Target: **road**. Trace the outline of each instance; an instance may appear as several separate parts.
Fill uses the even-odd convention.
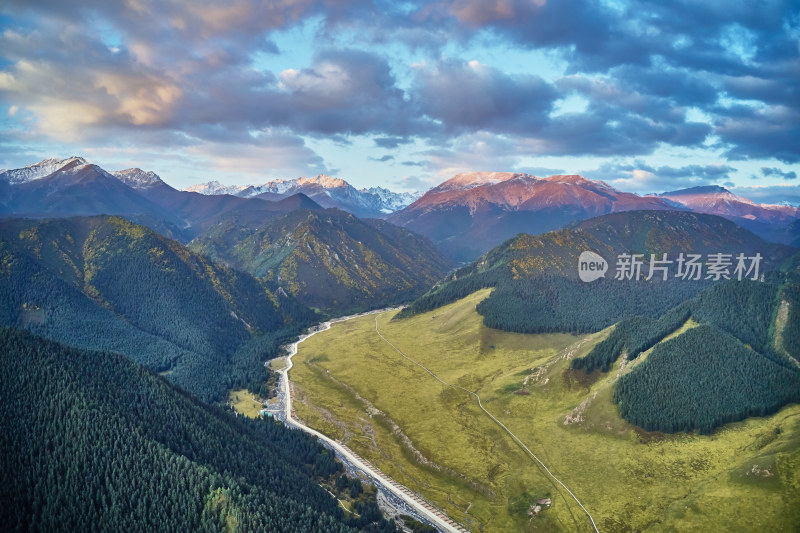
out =
[[[366,475],[392,506],[422,522],[431,525],[444,532],[467,532],[467,530],[440,511],[436,509],[418,495],[398,483],[344,445],[301,423],[295,416],[292,406],[292,387],[289,378],[289,372],[293,366],[292,358],[298,352],[298,345],[317,333],[330,329],[332,324],[353,319],[358,317],[390,311],[392,309],[381,309],[357,315],[353,315],[324,322],[288,346],[287,366],[279,372],[281,376],[278,403],[282,408],[282,412],[272,411],[275,416],[289,426],[300,429],[317,437],[321,442],[334,451],[350,471],[357,470]]]

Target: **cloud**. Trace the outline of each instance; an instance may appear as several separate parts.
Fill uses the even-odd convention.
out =
[[[772,167],[761,167],[761,171],[763,175],[768,177],[773,176],[780,177],[786,180],[792,180],[797,179],[797,173],[794,171],[782,171],[781,169]]]
[[[800,206],[800,186],[785,184],[780,185],[760,186],[738,186],[730,189],[733,193],[758,203],[777,204],[784,204]]]
[[[398,88],[387,60],[369,52],[354,50],[330,50],[317,53],[312,66],[299,70],[287,69],[280,74],[280,92],[275,95],[277,105],[272,106],[270,118],[292,128],[298,132],[317,134],[360,134],[371,133],[401,136],[424,129],[425,121],[417,118],[410,112],[402,90]]]
[[[704,123],[690,122],[658,122],[636,114],[623,112],[613,107],[601,107],[592,109],[584,113],[571,113],[559,115],[532,136],[520,138],[517,143],[521,153],[540,155],[592,155],[609,156],[650,154],[661,145],[686,146],[696,146],[701,145],[710,132],[710,127]]]
[[[674,106],[703,106],[713,104],[718,100],[719,88],[707,74],[690,70],[685,68],[669,68],[664,65],[644,67],[628,65],[623,65],[610,70],[610,77],[618,85],[642,95],[647,95],[651,99],[662,99],[662,103],[668,103]]]
[[[399,179],[393,180],[392,184],[401,190],[412,191],[426,191],[439,183],[439,181],[434,177],[430,176],[426,177],[416,176],[404,176]]]
[[[388,154],[386,154],[382,156],[377,158],[375,157],[368,157],[368,159],[373,161],[380,162],[386,162],[391,161],[395,159],[395,156]]]
[[[758,160],[768,167],[800,162],[800,85],[797,41],[800,36],[800,14],[791,0],[767,0],[763,2],[597,2],[590,0],[448,0],[375,3],[369,0],[231,0],[222,4],[208,0],[88,0],[75,5],[54,0],[5,2],[4,30],[0,34],[0,98],[6,109],[7,130],[93,147],[186,147],[231,145],[245,159],[269,141],[282,148],[280,138],[329,138],[345,144],[358,135],[389,151],[410,143],[422,147],[425,167],[437,172],[466,166],[512,168],[524,157],[592,155],[606,157],[647,156],[672,147],[706,149],[709,160]],[[681,177],[639,167],[621,177],[642,188],[670,178],[683,181],[712,179],[695,173]],[[277,42],[294,28],[310,28],[311,40],[296,44],[302,55]],[[541,72],[519,60],[530,50],[552,60],[553,69]],[[555,103],[574,96],[586,104],[582,112],[555,112]],[[274,71],[256,66],[254,56],[278,57]],[[321,155],[296,147],[289,150],[317,166]],[[484,44],[497,54],[495,60],[475,51]]]
[[[540,177],[545,177],[549,176],[566,174],[568,172],[566,170],[561,168],[539,167],[534,166],[532,167],[526,167],[524,166],[515,168],[515,172],[521,172],[531,174]]]
[[[797,141],[800,137],[800,108],[792,108],[784,106],[761,106],[737,105],[730,108],[717,110],[719,114],[714,125],[714,131],[719,137],[722,144],[726,149],[724,153],[730,160],[738,160],[762,158],[773,158],[787,164],[800,162],[800,145]]]
[[[735,173],[737,169],[723,164],[697,165],[687,165],[679,167],[674,167],[665,165],[654,167],[641,160],[635,160],[631,162],[611,162],[603,164],[599,168],[581,172],[587,177],[594,179],[600,179],[621,190],[648,193],[662,192],[697,186],[723,183],[728,181],[730,173]]]
[[[24,34],[10,30],[0,35],[0,42],[10,66],[0,72],[0,95],[14,102],[16,110],[24,109],[35,114],[38,130],[63,140],[71,141],[87,136],[86,128],[125,124],[133,126],[150,127],[168,123],[175,107],[182,97],[182,90],[170,76],[132,61],[126,54],[117,54],[83,34],[79,28],[69,26],[59,32],[34,31]]]
[[[456,37],[467,38],[478,30],[489,31],[522,46],[540,48],[570,49],[572,54],[579,57],[588,56],[597,58],[622,55],[622,47],[626,45],[621,28],[624,19],[619,19],[614,11],[605,8],[599,3],[580,0],[547,1],[543,0],[502,0],[495,2],[486,2],[482,0],[446,0],[436,3],[423,5],[414,15],[415,19],[424,24],[447,27]],[[640,47],[627,49],[627,61],[642,63],[647,59],[646,51]]]
[[[379,137],[373,137],[373,141],[375,145],[382,148],[391,149],[397,148],[401,145],[410,143],[412,140],[406,137],[400,137],[383,136]]]
[[[415,69],[415,84],[411,94],[421,114],[440,122],[446,132],[453,133],[480,130],[508,133],[520,133],[539,130],[546,121],[557,95],[555,88],[536,75],[511,76],[475,61],[446,59],[433,64],[420,64]]]
[[[478,132],[457,137],[445,146],[422,151],[417,154],[425,164],[424,168],[436,174],[441,182],[460,172],[471,171],[506,171],[515,169],[520,158],[519,151],[515,141],[511,139],[486,132]]]
[[[325,173],[331,171],[325,167],[322,159],[303,143],[302,139],[291,135],[275,134],[267,134],[256,137],[251,143],[233,143],[201,142],[186,148],[186,152],[194,157],[199,165],[222,172],[248,174],[256,176],[279,176],[292,177],[300,175]]]

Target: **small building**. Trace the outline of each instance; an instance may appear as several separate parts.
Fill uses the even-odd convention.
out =
[[[545,505],[550,506],[551,504],[551,498],[541,498],[537,500],[537,504],[540,505]]]

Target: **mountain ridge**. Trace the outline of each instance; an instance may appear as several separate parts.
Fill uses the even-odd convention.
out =
[[[328,310],[363,309],[392,302],[396,303],[419,294],[448,271],[449,263],[425,238],[381,220],[356,218],[353,214],[335,209],[307,209],[303,207],[268,218],[233,212],[220,219],[218,223],[190,243],[190,249],[256,276],[280,284],[307,305]],[[298,201],[313,202],[305,196]]]
[[[376,217],[393,212],[409,204],[422,193],[397,193],[381,187],[374,187],[357,189],[343,179],[323,174],[319,174],[311,178],[305,177],[290,179],[275,179],[260,185],[224,185],[218,181],[212,181],[187,187],[185,191],[209,195],[227,194],[244,198],[259,198],[273,200],[299,193],[305,194],[325,208],[338,208],[363,217]]]
[[[797,251],[785,245],[770,243],[721,216],[681,211],[645,211],[612,213],[586,220],[570,228],[549,232],[542,235],[520,234],[497,246],[472,263],[448,275],[400,314],[406,316],[434,309],[486,287],[496,288],[478,309],[488,327],[521,333],[598,331],[621,319],[636,316],[657,316],[693,296],[714,282],[703,278],[691,281],[676,279],[674,262],[680,254],[744,254],[750,258],[761,253],[760,273],[777,269]],[[647,273],[651,253],[660,259],[664,253],[673,261],[672,273],[665,282],[657,276],[653,281],[614,279],[618,255],[641,253],[646,259],[641,271],[642,275]],[[609,267],[604,277],[588,284],[579,280],[578,258],[585,250],[601,255]]]
[[[573,222],[612,212],[641,209],[662,210],[674,210],[676,205],[663,199],[644,197],[616,190],[603,182],[590,180],[577,175],[557,175],[541,178],[532,175],[505,173],[499,177],[491,172],[487,178],[476,183],[469,174],[460,174],[428,192],[409,206],[386,217],[388,221],[430,237],[450,257],[459,261],[471,260],[518,233],[543,233],[564,227]]]
[[[269,352],[276,351],[279,338],[293,333],[313,320],[313,313],[279,290],[278,286],[212,262],[148,228],[117,217],[97,216],[42,220],[0,219],[0,261],[5,266],[0,273],[0,325],[23,328],[57,341],[84,348],[116,351],[157,372],[169,372],[169,379],[204,400],[220,401],[234,381],[244,386],[264,371],[261,364]]]
[[[469,172],[459,174],[431,189],[410,205],[385,217],[391,222],[429,237],[450,257],[458,261],[470,261],[519,232],[540,234],[604,214],[638,210],[683,210],[724,216],[772,241],[789,243],[797,238],[790,228],[791,221],[800,218],[800,209],[790,207],[758,204],[736,196],[723,188],[711,186],[654,195],[640,195],[619,190],[600,180],[591,180],[576,174],[561,174],[544,177],[521,173]],[[708,201],[698,201],[699,197],[712,199]]]

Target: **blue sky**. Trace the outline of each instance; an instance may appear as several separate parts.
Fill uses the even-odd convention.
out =
[[[212,179],[238,185],[326,172],[359,186],[379,185],[398,190],[426,189],[464,170],[521,171],[543,176],[555,173],[579,173],[634,192],[658,192],[696,185],[721,184],[759,201],[800,203],[800,13],[796,2],[526,0],[444,0],[435,2],[346,0],[231,0],[221,3],[192,0],[88,0],[76,6],[54,0],[4,2],[0,25],[0,167],[15,168],[52,156],[81,155],[111,171],[134,166],[155,171],[176,188]]]

